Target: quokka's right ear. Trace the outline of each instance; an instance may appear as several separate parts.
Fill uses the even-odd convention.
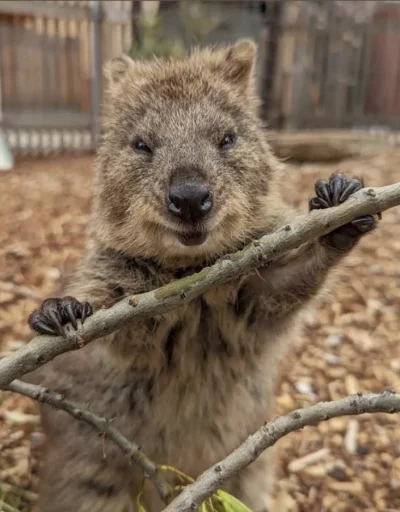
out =
[[[254,71],[257,52],[257,47],[253,40],[244,39],[238,41],[227,48],[219,66],[221,73],[228,82],[237,87],[244,92],[254,85]]]
[[[116,85],[120,83],[126,75],[131,68],[132,70],[135,66],[135,62],[128,56],[123,54],[110,60],[105,64],[103,69],[104,75],[109,81],[111,87]]]

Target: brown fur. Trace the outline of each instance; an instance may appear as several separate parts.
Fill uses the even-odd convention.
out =
[[[189,58],[179,61],[133,62],[125,56],[114,60],[105,69],[110,82],[106,107],[104,139],[99,150],[90,243],[78,272],[67,293],[90,302],[95,309],[111,305],[123,296],[151,290],[239,248],[262,233],[277,229],[295,218],[297,214],[282,198],[283,171],[267,144],[266,133],[257,114],[258,104],[253,77],[255,45],[245,40],[230,47],[197,51]],[[36,380],[90,407],[96,413],[114,419],[114,424],[125,436],[136,441],[154,461],[176,467],[194,477],[233,450],[271,415],[277,364],[283,352],[296,337],[301,313],[320,289],[330,269],[343,255],[325,243],[311,242],[261,271],[214,288],[188,305],[154,320],[131,324],[77,352],[65,354],[39,372]],[[65,413],[45,408],[42,416],[47,445],[40,495],[41,512],[131,512],[142,478],[140,470],[128,464],[123,454],[111,443]],[[195,177],[205,181],[213,193],[214,209],[201,228],[210,234],[202,246],[183,246],[174,235],[184,227],[165,214],[165,195],[172,177],[184,181]],[[256,511],[265,509],[264,494],[271,486],[273,469],[268,452],[226,487]],[[148,512],[160,510],[162,505],[149,481],[143,498]],[[152,157],[134,152],[130,144],[137,135],[155,150]],[[238,134],[234,147],[222,152],[217,145],[228,130]]]

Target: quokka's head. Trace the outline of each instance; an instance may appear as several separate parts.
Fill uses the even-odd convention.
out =
[[[180,60],[134,61],[125,56],[114,59],[107,64],[105,71],[109,82],[105,104],[104,135],[99,151],[94,216],[97,237],[105,244],[132,256],[155,259],[160,262],[186,263],[210,259],[236,248],[257,229],[268,211],[268,195],[273,175],[274,162],[258,114],[258,103],[254,74],[256,47],[252,41],[243,40],[229,46],[196,50],[187,58]]]

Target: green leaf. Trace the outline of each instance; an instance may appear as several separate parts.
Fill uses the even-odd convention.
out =
[[[140,501],[143,494],[143,491],[144,483],[143,481],[142,488],[137,496],[136,501],[137,508],[137,512],[146,512],[146,511],[145,507],[141,504],[141,501]]]
[[[207,512],[207,509],[206,504],[204,501],[197,510],[197,512]]]
[[[248,507],[236,498],[230,494],[226,492],[219,489],[216,493],[216,495],[222,503],[226,512],[253,512]]]

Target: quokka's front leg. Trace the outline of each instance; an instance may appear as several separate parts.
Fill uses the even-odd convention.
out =
[[[93,314],[93,306],[88,302],[80,302],[72,296],[66,296],[61,298],[51,298],[44,300],[39,308],[31,313],[28,322],[31,328],[40,334],[59,335],[64,336],[64,326],[70,322],[75,330],[78,328],[77,320],[80,319],[83,324],[85,319]]]
[[[336,206],[344,202],[353,194],[364,187],[363,181],[359,178],[348,179],[342,174],[332,174],[329,181],[320,181],[316,183],[315,188],[316,196],[311,199],[309,203],[309,207],[310,211],[317,209],[324,209]],[[366,215],[355,220],[337,229],[321,238],[320,241],[329,249],[345,253],[351,250],[364,235],[372,231],[377,226],[377,220],[375,216],[370,215]]]
[[[318,293],[324,283],[330,269],[352,250],[360,239],[375,228],[377,224],[376,217],[369,215],[357,219],[314,241],[309,242],[297,249],[290,252],[281,259],[252,275],[243,285],[239,291],[237,300],[238,308],[244,311],[252,309],[252,317],[263,318],[267,320],[278,319],[292,313]],[[309,202],[309,210],[322,209],[334,207],[346,201],[350,195],[364,187],[362,181],[356,178],[348,179],[343,174],[333,174],[328,181],[320,181],[316,183],[315,188],[316,195]]]

